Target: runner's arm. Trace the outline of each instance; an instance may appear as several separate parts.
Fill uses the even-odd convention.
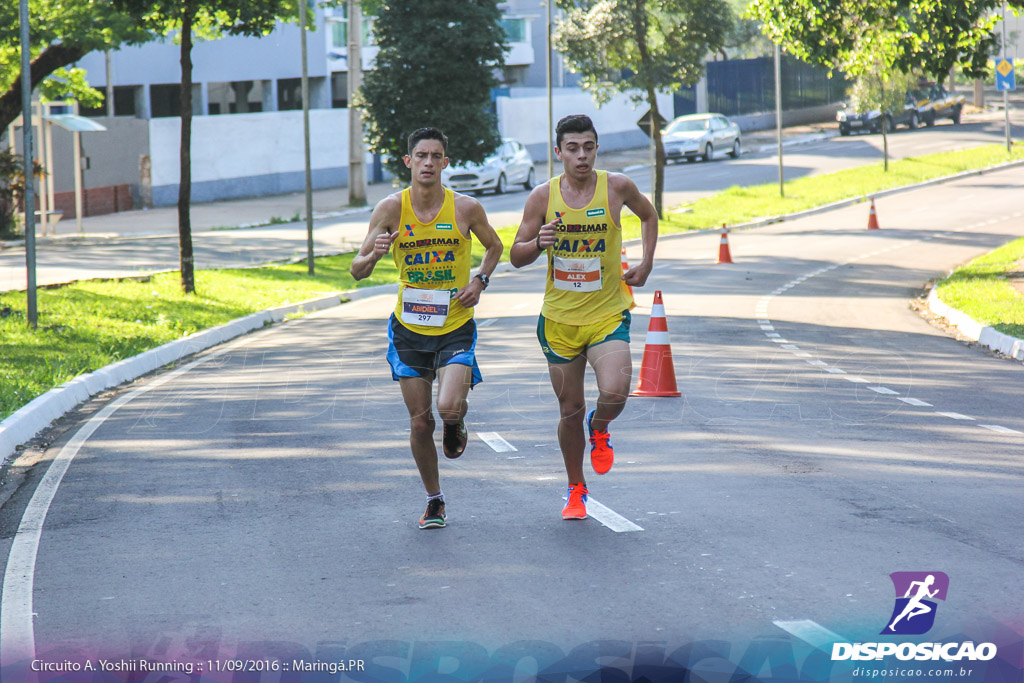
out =
[[[510,251],[510,261],[514,267],[520,268],[532,263],[551,246],[555,243],[555,221],[544,225],[544,220],[547,206],[549,189],[546,183],[535,188],[531,193],[526,203],[521,223]]]
[[[478,272],[489,277],[493,273],[504,250],[504,247],[499,237],[488,221],[485,210],[477,200],[470,200],[468,229],[481,243],[486,250],[480,266]],[[457,293],[454,298],[467,308],[474,306],[479,302],[480,295],[484,288],[483,282],[479,278],[473,277],[466,286]]]
[[[377,262],[387,254],[391,245],[398,236],[397,224],[396,203],[391,196],[381,201],[375,208],[371,216],[367,235],[357,254],[353,259],[350,269],[350,273],[356,281],[361,280],[371,275]],[[399,212],[401,205],[397,205]]]
[[[622,280],[627,284],[634,287],[642,287],[646,282],[653,268],[653,262],[658,233],[658,216],[651,202],[638,189],[634,182],[626,176],[621,174],[615,174],[615,186],[613,190],[617,189],[622,192],[623,204],[631,210],[641,221],[641,237],[643,248],[643,256],[640,263],[626,271],[622,276]]]

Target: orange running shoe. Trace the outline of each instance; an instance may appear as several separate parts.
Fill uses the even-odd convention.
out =
[[[562,517],[567,520],[584,519],[587,517],[586,504],[588,497],[588,490],[583,483],[579,483],[568,487],[567,494],[567,501],[562,512]]]
[[[587,425],[589,433],[589,439],[592,447],[591,452],[591,460],[594,471],[598,474],[605,474],[610,470],[613,464],[614,456],[614,450],[610,443],[610,435],[607,430],[599,432],[594,430],[590,425],[596,410],[591,410],[587,416]]]

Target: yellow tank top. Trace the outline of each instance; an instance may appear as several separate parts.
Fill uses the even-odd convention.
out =
[[[566,206],[560,191],[561,175],[551,179],[545,223],[558,219],[556,230],[557,241],[548,251],[548,273],[542,313],[546,319],[565,324],[578,325],[593,323],[636,306],[627,286],[621,279],[621,227],[612,220],[608,199],[608,179],[606,171],[597,171],[597,184],[593,198],[587,206],[577,209]]]
[[[402,206],[398,237],[392,248],[394,260],[399,273],[400,283],[398,299],[394,314],[403,325],[414,332],[427,335],[439,335],[455,330],[473,317],[473,308],[466,309],[450,296],[468,284],[471,264],[471,238],[462,235],[456,223],[453,192],[445,187],[442,207],[430,223],[421,223],[412,209],[410,191],[407,187],[401,194]]]

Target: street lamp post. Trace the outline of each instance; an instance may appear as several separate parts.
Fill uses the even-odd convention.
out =
[[[21,70],[22,88],[23,158],[25,185],[24,193],[27,285],[27,321],[32,328],[37,327],[36,274],[35,205],[31,95],[32,97],[29,17],[28,0],[20,0]]]
[[[782,107],[781,84],[781,60],[780,47],[777,42],[774,47],[774,67],[776,118],[776,126],[778,150],[778,177],[780,197],[784,197],[783,143],[782,138]]]
[[[299,0],[300,43],[301,55],[301,87],[303,118],[304,142],[305,192],[306,225],[307,231],[307,250],[308,274],[315,274],[313,239],[313,221],[310,130],[309,113],[309,89],[307,47],[307,0]]]

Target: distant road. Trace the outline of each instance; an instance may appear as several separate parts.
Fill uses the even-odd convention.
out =
[[[99,277],[123,276],[178,268],[178,244],[176,236],[117,239],[102,243],[42,242],[37,252],[37,282],[42,285]],[[194,233],[197,268],[236,267],[300,257],[306,254],[306,230],[304,222],[258,228]],[[777,182],[777,158],[773,152],[751,150],[735,160],[727,159],[671,165],[666,172],[666,206],[674,206],[732,187]],[[855,135],[789,148],[784,153],[786,180],[827,173],[878,162],[881,158],[881,135]],[[889,136],[890,158],[895,159],[1000,142],[1004,139],[1001,119],[955,125],[942,121],[933,128],[910,131],[901,128]],[[365,235],[368,212],[315,222],[315,253],[322,254],[355,248]],[[522,190],[499,196],[488,194],[480,197],[495,228],[518,224],[527,194]],[[11,248],[0,253],[0,290],[25,288],[25,257],[23,248]],[[628,171],[643,192],[650,192],[649,166]],[[1017,125],[1012,132],[1016,138],[1024,136],[1024,126]]]

